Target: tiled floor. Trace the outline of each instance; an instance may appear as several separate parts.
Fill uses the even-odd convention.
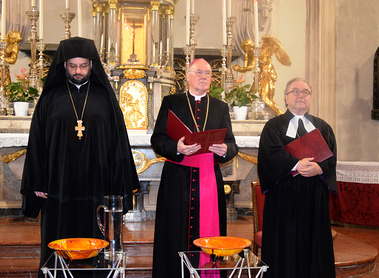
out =
[[[0,217],[0,261],[4,259],[4,247],[15,245],[25,245],[38,247],[40,243],[40,232],[39,223],[34,223],[26,222],[21,218],[12,218]],[[140,223],[127,223],[124,230],[124,241],[129,244],[142,243],[149,245],[153,244],[154,225],[154,221],[148,221]],[[351,228],[336,226],[331,227],[341,235],[341,237],[346,236],[350,238],[355,242],[355,240],[368,244],[372,251],[372,246],[379,250],[379,229],[371,229]],[[252,239],[252,230],[253,228],[252,217],[239,217],[238,221],[228,222],[228,235]],[[362,248],[350,243],[343,248],[349,253],[360,253],[367,256],[367,249]],[[377,257],[376,262],[376,267],[369,273],[356,277],[371,278],[379,278],[379,260]],[[151,265],[151,257],[148,262]],[[38,265],[38,259],[37,262],[33,265]],[[1,272],[2,266],[0,267]]]

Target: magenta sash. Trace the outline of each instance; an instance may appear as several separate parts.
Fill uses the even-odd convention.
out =
[[[215,162],[213,153],[204,153],[197,155],[185,156],[181,163],[179,163],[169,160],[170,162],[190,167],[194,167],[199,168],[199,191],[200,201],[199,224],[199,237],[220,236],[219,227],[218,198],[217,186],[214,169]]]
[[[199,191],[200,201],[199,224],[199,237],[220,236],[218,204],[218,197],[217,186],[214,169],[215,162],[213,153],[204,153],[197,155],[185,156],[181,163],[174,162],[170,160],[170,162],[186,166],[199,168]],[[219,277],[219,271],[201,271],[200,277],[205,278],[215,278]],[[201,251],[199,261],[199,268],[212,260],[209,255]]]

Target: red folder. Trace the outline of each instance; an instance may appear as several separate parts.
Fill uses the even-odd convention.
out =
[[[208,149],[212,144],[222,144],[224,141],[227,129],[226,128],[210,130],[198,132],[193,133],[170,109],[168,115],[166,134],[173,140],[177,141],[184,136],[185,138],[184,143],[187,145],[191,145],[197,143],[201,145],[201,149],[195,153],[198,154],[210,152]]]
[[[333,156],[333,154],[322,136],[319,130],[317,128],[312,131],[304,135],[288,144],[284,147],[287,152],[300,160],[304,158],[314,157],[314,162],[321,162]],[[292,171],[292,175],[295,176],[299,173],[296,171]]]

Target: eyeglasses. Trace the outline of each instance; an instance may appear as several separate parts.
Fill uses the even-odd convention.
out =
[[[68,66],[71,70],[76,70],[79,66],[80,70],[84,70],[88,68],[89,66],[89,64],[87,63],[82,64],[78,65],[69,63]]]
[[[312,94],[311,91],[307,90],[308,89],[300,90],[294,89],[296,90],[293,90],[287,93],[288,94],[292,93],[295,96],[299,96],[301,92],[302,94],[303,92],[303,96],[307,96]]]
[[[212,72],[207,70],[208,71],[204,71],[200,69],[195,70],[197,71],[192,71],[190,72],[194,72],[196,76],[201,77],[203,76],[203,72],[207,78],[210,77],[211,77]]]

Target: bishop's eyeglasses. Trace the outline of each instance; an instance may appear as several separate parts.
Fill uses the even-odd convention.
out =
[[[196,76],[201,77],[202,77],[204,72],[205,76],[206,77],[211,77],[212,73],[212,72],[207,70],[205,71],[204,71],[200,69],[195,70],[197,71],[192,71],[190,72],[194,72]]]
[[[302,92],[303,96],[308,96],[312,94],[311,91],[307,90],[309,89],[300,90],[297,89],[293,90],[287,93],[288,94],[292,93],[295,96],[299,96]]]

